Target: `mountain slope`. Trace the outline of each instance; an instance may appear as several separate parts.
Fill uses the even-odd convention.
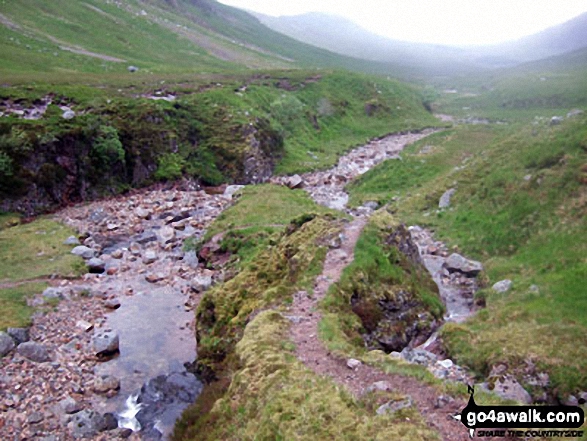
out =
[[[59,0],[47,3],[40,0],[24,0],[0,5],[0,54],[4,62],[0,71],[11,72],[124,72],[130,64],[151,72],[220,72],[247,69],[278,69],[304,66],[344,68],[391,74],[398,68],[382,63],[368,63],[339,55],[301,43],[269,29],[247,13],[211,0],[132,0],[122,3],[114,3],[103,0]]]
[[[472,49],[472,55],[478,63],[494,63],[499,58],[503,64],[515,64],[542,59],[575,51],[587,47],[587,12],[575,18],[560,25],[552,27],[533,35],[528,36],[512,42]]]

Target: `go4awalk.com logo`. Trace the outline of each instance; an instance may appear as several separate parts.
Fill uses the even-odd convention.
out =
[[[585,418],[583,409],[579,407],[565,406],[480,406],[475,403],[473,387],[469,387],[470,400],[460,414],[455,416],[469,431],[471,439],[476,435],[482,437],[541,438],[579,438],[583,436],[583,431],[577,430],[583,426]]]

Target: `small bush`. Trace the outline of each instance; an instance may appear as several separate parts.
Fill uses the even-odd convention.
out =
[[[120,142],[116,128],[109,126],[101,125],[98,129],[97,136],[92,145],[92,155],[104,166],[108,166],[118,162],[123,162],[125,158],[125,152],[122,143]]]
[[[172,180],[180,178],[182,176],[183,172],[186,162],[179,154],[175,153],[167,153],[158,158],[158,167],[155,173],[155,178],[159,180]]]

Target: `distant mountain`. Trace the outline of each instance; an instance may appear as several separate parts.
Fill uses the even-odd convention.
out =
[[[529,61],[541,59],[577,50],[587,46],[587,13],[562,24],[518,40],[497,45],[473,47],[456,47],[406,42],[390,39],[374,34],[345,18],[321,13],[310,13],[294,16],[272,17],[255,13],[260,21],[272,29],[296,39],[337,53],[365,59],[397,63],[416,70],[442,75],[472,71],[481,68],[491,68],[512,66]]]
[[[477,67],[467,59],[468,52],[460,48],[438,45],[405,42],[391,39],[377,35],[365,29],[348,19],[338,16],[320,13],[310,13],[294,16],[273,17],[257,13],[252,13],[264,24],[274,30],[303,42],[341,54],[371,60],[397,63],[403,66],[422,72],[438,75],[444,75],[476,69]]]
[[[574,19],[532,35],[510,42],[500,44],[468,49],[474,61],[479,64],[492,65],[500,64],[509,65],[543,59],[575,51],[587,47],[587,12]]]

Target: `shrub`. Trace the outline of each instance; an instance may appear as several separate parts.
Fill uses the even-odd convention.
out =
[[[183,174],[183,170],[186,164],[186,162],[179,154],[175,153],[167,153],[158,158],[158,167],[155,173],[155,178],[159,180],[172,180],[180,178]]]
[[[106,166],[111,165],[117,162],[123,162],[125,158],[125,152],[122,143],[120,142],[116,128],[109,126],[101,125],[97,131],[97,136],[92,145],[92,154],[100,163],[102,165]]]

